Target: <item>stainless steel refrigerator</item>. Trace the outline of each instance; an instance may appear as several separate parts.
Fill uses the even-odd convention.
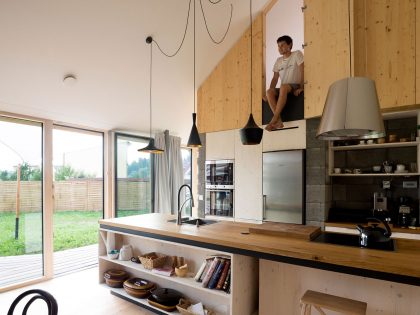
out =
[[[290,150],[284,151],[267,152],[263,153],[263,220],[267,221],[302,224],[305,224],[305,150]]]

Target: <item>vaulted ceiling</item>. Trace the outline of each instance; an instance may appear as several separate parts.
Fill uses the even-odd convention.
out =
[[[138,131],[147,134],[149,129],[149,76],[150,46],[145,43],[146,36],[152,35],[162,48],[171,54],[176,50],[182,39],[190,0],[0,0],[0,111],[22,114],[88,127]],[[191,11],[188,32],[183,46],[178,55],[172,58],[164,57],[154,46],[152,103],[153,109],[153,131],[168,129],[174,134],[181,135],[185,144],[191,125],[191,115],[193,108],[193,15]],[[210,31],[216,40],[222,37],[229,21],[231,2],[234,6],[231,26],[224,42],[220,46],[212,43],[205,28],[199,0],[196,0],[196,49],[197,88],[249,25],[249,0],[223,0],[214,5],[208,0],[201,0]],[[268,0],[253,0],[253,14],[261,10]],[[74,74],[78,81],[73,85],[62,84],[66,74]]]

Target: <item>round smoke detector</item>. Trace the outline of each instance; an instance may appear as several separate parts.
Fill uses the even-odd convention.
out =
[[[71,74],[67,75],[65,75],[63,79],[63,84],[67,86],[72,86],[76,84],[77,80],[75,76]]]

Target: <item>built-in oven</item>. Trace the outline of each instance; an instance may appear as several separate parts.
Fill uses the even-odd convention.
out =
[[[206,189],[234,189],[234,160],[209,160],[205,162],[206,184]]]
[[[206,189],[205,196],[206,197],[205,204],[205,215],[209,215],[229,217],[233,217],[234,201],[234,189]]]

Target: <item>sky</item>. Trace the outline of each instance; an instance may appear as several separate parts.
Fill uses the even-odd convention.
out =
[[[58,129],[54,129],[53,134],[53,165],[57,166],[65,164],[70,165],[77,170],[82,170],[89,174],[93,174],[97,177],[102,177],[103,162],[102,159],[102,134],[81,133],[76,131],[70,131]],[[0,121],[0,170],[14,170],[18,163],[26,162],[33,166],[40,166],[42,163],[42,130],[41,125],[33,125],[23,124],[7,121]]]

